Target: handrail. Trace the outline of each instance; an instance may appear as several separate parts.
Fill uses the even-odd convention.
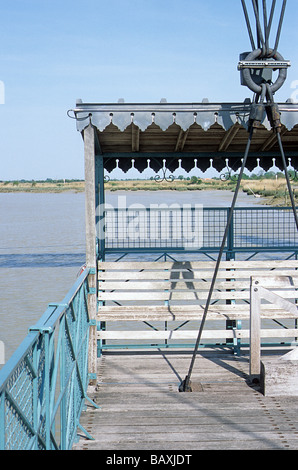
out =
[[[28,334],[14,354],[0,372],[0,450],[23,450],[40,449],[51,450],[55,449],[64,450],[71,449],[77,434],[78,425],[91,438],[85,430],[79,424],[80,415],[85,405],[85,399],[90,401],[87,395],[88,376],[88,350],[90,322],[88,312],[88,280],[89,270],[85,269],[76,281],[62,302],[55,304],[50,304],[38,322],[30,328]]]

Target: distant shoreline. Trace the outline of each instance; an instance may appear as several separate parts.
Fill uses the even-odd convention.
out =
[[[179,179],[172,181],[138,180],[112,180],[105,182],[105,190],[113,192],[120,191],[190,191],[223,190],[234,191],[236,184],[235,178],[224,181],[217,179],[200,179],[196,178],[191,180]],[[272,179],[266,178],[253,179],[244,179],[241,183],[241,190],[246,193],[262,199],[264,204],[279,206],[286,206],[290,205],[289,197],[285,179],[281,178]],[[41,182],[28,182],[18,181],[0,182],[0,193],[58,193],[69,192],[80,193],[85,191],[85,182],[76,180],[62,181],[55,181],[48,180]],[[298,187],[293,185],[294,194],[298,204]]]

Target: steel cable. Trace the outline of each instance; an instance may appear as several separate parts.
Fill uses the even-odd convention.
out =
[[[283,2],[281,14],[279,23],[277,33],[276,40],[273,54],[274,56],[277,51],[278,47],[281,33],[281,31],[283,23],[285,11],[287,0],[283,0]]]
[[[274,48],[270,54],[270,47],[269,42],[275,10],[276,10],[276,0],[273,0],[272,3],[269,17],[269,21],[268,19],[267,0],[262,0],[262,5],[264,28],[264,34],[262,30],[260,13],[259,4],[258,0],[252,0],[252,5],[256,23],[257,43],[257,47],[254,38],[253,34],[250,20],[246,4],[246,0],[241,0],[244,14],[247,26],[249,36],[252,48],[253,51],[257,48],[261,48],[263,57],[271,57],[275,55],[278,49],[284,18],[287,0],[283,0],[280,17],[279,19],[276,36]]]
[[[188,372],[185,378],[181,383],[179,387],[179,392],[191,392],[191,377],[197,353],[200,343],[213,293],[216,280],[232,219],[238,195],[248,156],[255,127],[254,125],[255,116],[249,124],[249,136],[240,172],[232,202],[224,234],[209,291],[203,315]],[[265,40],[261,27],[258,0],[252,0],[253,7],[256,21],[258,46],[262,51],[263,57],[276,56],[284,17],[286,4],[286,0],[283,0],[282,10],[278,26],[274,50],[270,52],[269,45],[269,39],[277,0],[273,0],[270,13],[269,22],[268,21],[266,0],[263,0],[263,10],[264,28]],[[284,168],[287,183],[296,224],[298,231],[298,219],[294,197],[287,169],[286,161],[280,134],[280,117],[277,105],[274,104],[272,85],[262,83],[260,93],[256,95],[255,106],[260,98],[261,106],[265,106],[264,104],[265,92],[267,98],[266,109],[267,113],[269,112],[272,126],[276,132]],[[241,0],[249,35],[253,49],[255,51],[255,44],[245,0]]]
[[[269,22],[267,27],[268,41],[269,39],[269,38],[271,30],[273,20],[276,4],[276,0],[273,0],[272,4],[271,9],[269,20]]]
[[[264,24],[265,42],[266,56],[268,55],[269,47],[269,37],[268,22],[267,11],[267,7],[266,0],[263,0],[263,16]]]
[[[201,340],[202,334],[207,316],[218,272],[228,234],[232,220],[235,206],[237,199],[239,191],[249,152],[251,144],[253,133],[253,127],[251,127],[247,144],[241,168],[237,182],[236,189],[233,198],[226,227],[222,241],[211,284],[203,315],[199,331],[195,345],[194,350],[189,369],[188,373],[185,378],[181,383],[179,387],[179,392],[186,392],[191,391],[190,380],[197,353]]]
[[[257,49],[256,48],[253,35],[251,26],[248,13],[246,6],[246,4],[245,0],[240,0],[242,1],[242,5],[246,22],[249,35],[251,43],[252,49],[253,50]]]
[[[297,230],[298,232],[298,217],[296,208],[295,199],[291,185],[291,184],[286,163],[285,155],[281,138],[280,133],[277,133],[277,138],[280,150],[282,160],[284,168],[285,176],[289,193],[290,198],[293,211]]]
[[[208,312],[211,301],[216,280],[225,245],[233,216],[234,210],[238,195],[250,148],[254,130],[253,126],[251,126],[248,140],[240,172],[229,215],[218,258],[216,264],[210,288],[204,311],[200,327],[188,372],[185,378],[181,383],[179,387],[179,392],[191,392],[191,381],[190,381],[197,353],[200,343]],[[298,232],[298,217],[296,208],[294,195],[292,190],[289,176],[287,168],[285,155],[280,134],[280,132],[277,132],[277,138],[284,168],[285,175],[292,206],[297,230]],[[261,98],[261,102],[263,101],[264,87],[263,88],[263,92]],[[272,102],[270,98],[269,103]]]
[[[257,29],[258,45],[262,50],[262,54],[265,58],[266,54],[266,47],[264,37],[262,31],[260,20],[260,18],[258,4],[257,0],[252,0],[254,12],[255,13],[256,25]]]

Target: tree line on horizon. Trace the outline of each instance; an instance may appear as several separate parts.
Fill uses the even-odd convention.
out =
[[[30,179],[0,180],[0,183],[7,184],[16,184],[14,185],[25,183],[37,184],[38,183],[50,183],[59,184],[63,183],[84,182],[84,179],[74,178],[73,179],[63,178],[56,179],[52,178],[48,178],[44,179]],[[284,173],[271,171],[265,172],[266,171],[256,174],[248,175],[244,173],[243,178],[245,180],[275,179],[284,178]],[[194,184],[199,184],[205,180],[204,177],[191,176],[193,177],[187,177],[180,175],[175,179],[182,181],[182,180],[189,181]],[[150,177],[152,178],[127,179],[127,181],[132,181],[136,180],[140,181],[145,180],[154,180],[154,177]],[[123,181],[123,179],[112,178],[108,181]],[[214,177],[205,179],[211,180],[219,180],[221,177]],[[296,171],[294,177],[297,178]]]

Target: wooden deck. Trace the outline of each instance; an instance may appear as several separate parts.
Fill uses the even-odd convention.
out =
[[[168,350],[111,352],[105,353],[98,361],[98,386],[89,389],[89,396],[100,406],[98,410],[88,404],[87,409],[81,416],[81,425],[92,435],[95,440],[87,440],[79,429],[80,439],[73,450],[129,450],[133,452],[140,450],[154,451],[197,450],[298,450],[298,397],[266,397],[260,393],[258,386],[250,383],[248,378],[249,356],[245,351],[239,358],[226,350],[211,350],[199,349],[192,376],[193,383],[201,386],[201,391],[189,393],[178,393],[178,386],[185,377],[189,367],[192,351],[172,351]],[[266,357],[284,354],[287,350],[266,352]]]

